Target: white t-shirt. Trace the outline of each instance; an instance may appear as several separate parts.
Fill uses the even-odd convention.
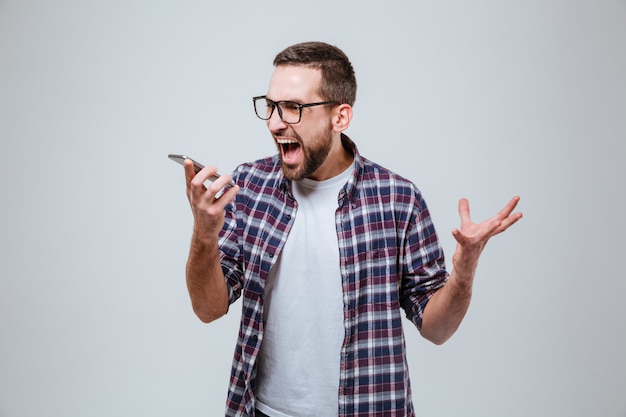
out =
[[[267,280],[265,287],[264,318],[264,333],[257,364],[257,408],[270,416],[285,417],[314,415],[318,417],[337,416],[340,354],[345,332],[343,324],[343,296],[335,216],[338,205],[339,192],[350,176],[353,166],[335,178],[319,182],[308,179],[293,182],[293,192],[298,205],[294,223],[281,255]]]

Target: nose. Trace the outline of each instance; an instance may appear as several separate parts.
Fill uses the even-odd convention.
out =
[[[270,118],[266,121],[268,128],[271,132],[277,132],[283,130],[287,127],[287,125],[281,118],[277,107],[273,112]]]

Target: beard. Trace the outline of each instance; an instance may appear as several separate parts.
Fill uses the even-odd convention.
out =
[[[296,132],[291,132],[289,136],[297,141],[299,145],[282,145],[276,142],[278,149],[278,153],[282,168],[285,178],[295,181],[301,180],[310,176],[325,162],[332,148],[332,135],[329,129],[324,129],[318,134],[306,142],[309,142],[305,145],[300,136]],[[300,146],[303,160],[301,164],[297,165],[288,164],[284,162],[283,154],[285,146]]]

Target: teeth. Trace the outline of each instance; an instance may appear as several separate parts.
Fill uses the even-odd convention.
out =
[[[278,143],[283,145],[288,144],[297,144],[297,141],[289,139],[276,139]]]

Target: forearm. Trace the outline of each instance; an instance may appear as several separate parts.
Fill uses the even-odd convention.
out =
[[[456,331],[461,323],[467,312],[470,304],[472,292],[473,273],[469,274],[460,274],[453,270],[446,284],[434,294],[427,304],[423,315],[422,326],[420,331],[423,337],[438,345],[442,344],[450,338]]]
[[[190,251],[186,268],[186,277],[188,290],[192,304],[193,310],[200,320],[206,323],[213,321],[226,314],[228,307],[228,291],[220,262],[218,245],[216,240],[208,242],[203,242],[194,235],[190,247]]]
[[[487,242],[491,237],[504,231],[522,217],[521,213],[511,214],[519,201],[519,197],[514,197],[503,209],[490,219],[484,221],[479,224],[472,223],[469,214],[469,202],[463,198],[459,202],[459,213],[461,217],[461,229],[455,229],[451,232],[457,242],[457,246],[452,258],[453,270],[447,283],[433,295],[427,304],[423,314],[421,332],[424,337],[436,344],[442,344],[455,333],[468,310],[471,298],[473,281],[479,258]]]

